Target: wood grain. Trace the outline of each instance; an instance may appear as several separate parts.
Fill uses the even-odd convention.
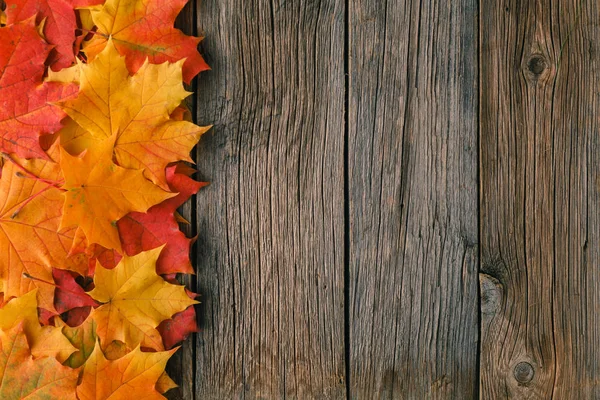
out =
[[[201,333],[197,336],[196,399],[288,398],[309,399],[339,399],[345,397],[344,364],[344,194],[343,190],[344,98],[344,4],[342,0],[305,0],[291,1],[251,0],[202,0],[198,5],[198,29],[205,34],[204,49],[212,69],[198,84],[198,122],[216,124],[203,138],[198,153],[198,168],[212,183],[197,196],[198,252],[197,289],[201,296]]]
[[[349,166],[350,384],[350,398],[428,399],[441,398],[473,399],[477,392],[478,311],[477,128],[478,87],[477,78],[477,5],[475,0],[393,1],[349,0],[349,95],[348,118],[349,141],[348,156]]]
[[[600,46],[600,9],[596,0],[575,1],[555,0],[525,2],[513,0],[500,3],[481,1],[481,234],[482,268],[481,283],[482,303],[481,398],[542,399],[600,399],[600,336],[597,312],[600,306],[599,235],[599,181],[597,153],[599,148],[598,101]]]

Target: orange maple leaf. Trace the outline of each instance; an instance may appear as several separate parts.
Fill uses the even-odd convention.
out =
[[[119,359],[111,361],[106,359],[98,343],[84,366],[81,384],[77,388],[77,394],[80,400],[95,400],[135,398],[149,400],[166,398],[155,389],[157,382],[163,373],[167,362],[175,350],[159,352],[142,352],[139,347]]]
[[[79,226],[84,232],[89,244],[96,243],[107,248],[121,251],[121,244],[117,228],[116,221],[131,211],[145,212],[150,207],[176,195],[162,190],[144,178],[142,171],[126,169],[116,165],[111,161],[114,137],[106,140],[89,149],[80,157],[71,156],[65,151],[61,149],[60,164],[65,177],[65,184],[61,187],[65,190],[63,212],[61,227]]]
[[[51,357],[44,357],[33,359],[23,329],[23,323],[19,323],[9,330],[0,330],[0,398],[4,400],[15,400],[28,398],[43,399],[47,398],[56,399],[76,399],[75,394],[78,376],[78,371],[61,365],[57,360]]]
[[[59,165],[51,160],[36,159],[26,160],[11,155],[10,161],[4,165],[0,182],[0,279],[3,283],[3,291],[6,299],[23,295],[34,289],[39,289],[38,298],[40,307],[55,312],[53,303],[54,291],[52,272],[52,266],[72,270],[84,275],[87,269],[87,262],[84,255],[69,258],[68,254],[72,245],[75,229],[60,231],[61,210],[64,200],[62,192],[58,187],[62,180],[62,175]],[[53,159],[58,159],[58,146],[54,145],[49,151],[49,156]]]
[[[84,48],[89,60],[93,60],[104,48],[110,36],[113,40],[119,53],[126,56],[128,69],[132,72],[136,72],[143,64],[147,58],[154,64],[159,64],[166,61],[173,62],[185,59],[183,67],[183,79],[188,84],[199,72],[210,69],[196,49],[201,38],[187,36],[173,27],[175,19],[188,0],[108,0],[100,10],[92,9],[92,18],[98,28],[98,32]]]

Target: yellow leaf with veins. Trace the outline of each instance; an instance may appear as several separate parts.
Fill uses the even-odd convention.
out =
[[[51,326],[41,326],[38,319],[37,303],[36,298],[36,291],[34,290],[20,297],[10,300],[0,311],[0,329],[7,330],[19,322],[23,321],[23,330],[28,339],[31,347],[31,351],[34,357],[52,356],[62,363],[74,352],[77,350],[62,333],[62,328]]]
[[[96,268],[95,287],[89,294],[93,299],[105,304],[92,311],[92,316],[97,324],[96,332],[103,345],[110,343],[114,340],[120,340],[132,349],[140,344],[144,347],[160,350],[164,349],[160,334],[155,328],[164,320],[169,319],[173,315],[184,310],[189,306],[198,303],[188,297],[183,286],[174,285],[167,282],[160,276],[156,274],[156,261],[163,247],[161,247],[130,257],[125,256],[115,268],[110,270],[100,267]]]
[[[116,135],[114,150],[117,164],[125,168],[143,169],[145,177],[168,191],[164,168],[170,163],[182,160],[192,161],[188,154],[208,127],[200,127],[190,122],[170,119],[170,115],[190,93],[185,90],[182,83],[182,61],[157,65],[144,63],[134,76],[130,77],[123,57],[119,55],[110,40],[105,48],[89,65],[80,65],[80,92],[77,98],[58,104],[83,130],[78,136],[83,141],[101,140]]]

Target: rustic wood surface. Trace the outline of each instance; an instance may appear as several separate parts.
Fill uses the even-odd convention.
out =
[[[552,399],[600,399],[600,244],[600,196],[599,129],[600,6],[596,0],[483,1],[335,0],[197,0],[186,6],[177,23],[188,34],[207,35],[201,49],[214,71],[203,73],[191,89],[198,91],[188,102],[198,123],[216,125],[201,141],[196,156],[201,178],[213,182],[179,212],[192,223],[181,227],[190,236],[199,235],[191,256],[197,261],[197,274],[181,281],[202,294],[198,310],[201,333],[192,336],[169,362],[168,371],[180,387],[169,392],[168,399]]]
[[[238,0],[203,0],[197,3],[198,31],[207,34],[203,46],[212,71],[202,75],[198,82],[197,115],[200,124],[216,124],[202,139],[197,156],[199,171],[212,183],[197,196],[197,289],[201,296],[201,332],[196,338],[195,399],[282,398],[308,399],[313,398],[339,399],[345,397],[344,304],[344,3],[338,0],[302,1]]]
[[[475,0],[447,1],[376,1],[350,0],[349,5],[349,103],[348,107],[349,219],[350,239],[349,244],[350,396],[359,399],[383,398],[394,399],[475,398],[477,389],[478,313],[477,134],[477,5]]]
[[[534,1],[481,2],[481,171],[481,283],[482,305],[481,396],[485,399],[505,398],[518,399],[600,399],[600,335],[598,313],[600,308],[599,205],[598,153],[599,149],[598,101],[600,48],[600,6],[596,0],[574,1]]]

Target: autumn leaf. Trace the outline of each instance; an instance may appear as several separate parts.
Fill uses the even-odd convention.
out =
[[[142,352],[139,347],[125,356],[113,361],[106,359],[98,344],[84,366],[81,384],[77,388],[77,395],[80,400],[95,400],[135,398],[149,400],[165,398],[154,388],[163,371],[168,360],[175,351],[156,352],[150,353]]]
[[[52,274],[52,266],[84,273],[88,267],[85,255],[67,257],[72,244],[75,229],[59,230],[61,211],[64,200],[61,190],[57,187],[63,179],[59,165],[51,160],[58,158],[58,147],[56,143],[49,151],[50,160],[37,159],[25,160],[14,156],[4,165],[0,185],[0,278],[3,282],[5,296],[9,298],[24,295],[37,287],[40,306],[54,312],[54,290]]]
[[[63,121],[63,128],[56,133],[60,138],[60,142],[64,149],[72,155],[78,155],[87,149],[95,146],[103,140],[99,137],[96,137],[90,134],[87,130],[83,128],[70,118],[66,117]]]
[[[198,38],[185,36],[172,25],[186,0],[73,0],[6,0],[8,8],[0,13],[0,343],[0,398],[116,399],[133,397],[162,400],[162,394],[176,385],[163,370],[174,350],[164,352],[197,330],[194,295],[175,281],[176,272],[194,273],[188,256],[191,240],[178,230],[178,223],[186,222],[175,210],[205,184],[191,180],[190,152],[207,128],[195,126],[183,102],[188,95],[182,81],[189,81],[200,71],[208,68],[197,51]]]
[[[197,324],[195,308],[191,306],[185,310],[174,315],[172,319],[161,322],[157,329],[162,336],[165,349],[170,349],[187,338],[192,333],[199,332]]]
[[[91,312],[92,306],[85,306],[81,307],[74,308],[60,315],[60,319],[64,322],[70,327],[77,327],[81,325],[87,319]]]
[[[181,63],[155,65],[145,62],[134,76],[129,77],[124,59],[118,55],[112,40],[90,65],[81,65],[81,89],[77,98],[60,103],[61,108],[78,124],[80,129],[70,124],[61,132],[61,137],[71,154],[78,153],[89,147],[96,146],[98,142],[116,134],[114,149],[117,164],[125,168],[143,169],[146,177],[167,191],[168,187],[165,176],[165,169],[169,163],[181,160],[190,161],[189,153],[202,134],[207,131],[209,127],[200,127],[190,122],[170,119],[170,115],[189,94],[183,87],[181,80]]]
[[[178,387],[178,386],[169,376],[166,372],[163,372],[157,381],[156,386],[155,384],[156,389],[159,393],[163,394],[172,389]]]
[[[188,36],[173,27],[175,19],[188,0],[107,0],[103,8],[98,11],[92,9],[92,17],[98,28],[97,34],[85,45],[84,50],[89,60],[93,60],[105,47],[109,37],[113,40],[116,47],[120,54],[126,56],[127,67],[133,74],[142,66],[147,57],[152,64],[159,64],[167,61],[172,63],[185,59],[183,67],[183,79],[188,85],[199,72],[210,69],[198,52],[197,47],[201,39]]]
[[[23,328],[23,323],[17,323],[14,327],[8,330],[0,329],[0,398],[4,400],[15,400],[28,398],[33,399],[76,399],[75,393],[79,371],[61,365],[57,360],[51,357],[42,357],[34,359],[31,354]]]
[[[8,24],[26,20],[31,17],[35,17],[38,24],[44,21],[44,32],[45,38],[54,46],[54,53],[47,62],[56,71],[68,67],[73,64],[74,60],[73,44],[75,40],[75,31],[77,27],[76,18],[74,8],[79,7],[83,7],[101,4],[104,0],[6,0],[7,8],[6,14]]]
[[[61,228],[79,226],[84,232],[89,244],[97,243],[104,247],[120,251],[121,247],[116,221],[128,213],[133,211],[144,212],[152,206],[174,196],[173,194],[163,191],[145,179],[141,171],[122,168],[112,162],[111,157],[114,138],[109,138],[92,148],[80,157],[71,156],[65,151],[61,151],[60,164],[65,177],[65,182],[62,188],[66,190],[64,198],[63,216],[61,222]]]
[[[39,143],[40,135],[53,133],[61,128],[60,121],[65,115],[59,108],[50,104],[74,96],[78,89],[77,85],[54,82],[41,82],[45,69],[44,62],[52,47],[40,37],[33,18],[0,28],[0,97],[0,151],[7,153],[14,153],[24,158],[38,157],[47,158]]]
[[[64,335],[77,350],[64,362],[64,365],[70,366],[72,368],[78,368],[84,364],[94,350],[97,339],[96,330],[96,323],[92,318],[88,317],[83,323],[75,327],[68,326],[60,320],[57,321],[57,326],[61,327]]]
[[[41,326],[38,320],[38,313],[36,297],[36,290],[27,294],[9,301],[0,311],[0,329],[7,330],[16,324],[21,322],[24,331],[31,346],[33,355],[37,358],[47,356],[53,357],[63,362],[76,350],[62,333],[62,329],[52,326]]]
[[[88,294],[103,305],[92,311],[92,316],[97,324],[97,333],[103,345],[119,339],[132,348],[140,344],[144,347],[163,350],[162,340],[156,328],[162,321],[171,318],[173,314],[180,312],[196,302],[188,297],[183,286],[170,284],[156,273],[156,261],[162,248],[157,248],[132,257],[124,257],[114,269],[110,270],[100,267],[96,269],[95,288]]]
[[[75,280],[74,276],[68,271],[54,268],[52,273],[56,286],[54,301],[55,307],[58,313],[63,313],[75,308],[89,306],[91,307],[100,305],[93,300]]]
[[[189,197],[197,192],[205,183],[195,181],[184,174],[177,173],[178,166],[174,165],[167,168],[166,176],[171,191],[180,193],[175,197],[171,198],[149,209],[147,213],[140,213],[136,212],[128,214],[117,223],[124,251],[130,256],[166,244],[157,261],[157,273],[161,275],[175,273],[193,273],[193,268],[190,262],[189,253],[191,241],[179,230],[179,226],[174,214],[177,208],[181,206]]]

